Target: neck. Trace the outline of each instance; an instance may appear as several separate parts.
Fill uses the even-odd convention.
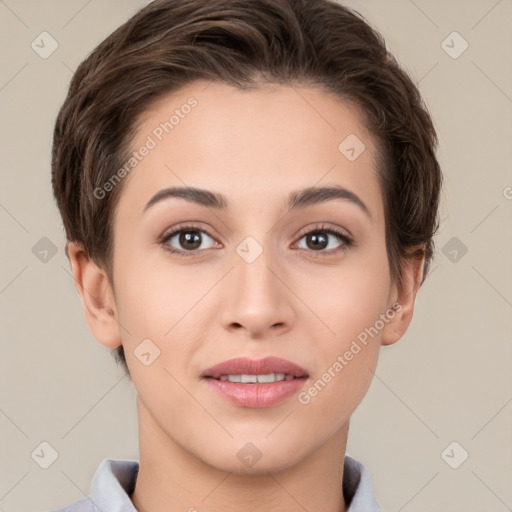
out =
[[[140,455],[139,470],[134,491],[131,497],[133,504],[139,512],[213,512],[221,509],[227,512],[243,510],[247,512],[265,511],[294,512],[301,510],[321,510],[327,512],[346,512],[347,508],[342,490],[343,467],[348,431],[348,422],[325,443],[313,451],[296,465],[271,472],[244,474],[226,471],[209,465],[179,445],[159,427],[149,413],[138,401],[139,416],[139,447]]]

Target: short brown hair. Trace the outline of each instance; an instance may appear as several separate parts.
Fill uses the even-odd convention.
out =
[[[384,39],[359,13],[331,0],[156,0],[147,5],[106,38],[80,65],[73,76],[68,93],[56,120],[52,157],[52,184],[68,240],[80,243],[91,258],[105,270],[112,285],[113,215],[122,186],[122,181],[104,198],[97,198],[95,193],[127,159],[139,117],[153,101],[198,79],[219,81],[241,88],[256,87],[262,83],[299,84],[318,86],[355,106],[377,143],[378,155],[376,165],[385,208],[386,242],[391,276],[400,281],[402,264],[406,258],[425,255],[423,281],[427,274],[434,249],[433,237],[438,228],[438,206],[442,177],[435,151],[438,141],[431,118],[417,88],[386,48]],[[113,354],[129,375],[124,352],[121,345]]]

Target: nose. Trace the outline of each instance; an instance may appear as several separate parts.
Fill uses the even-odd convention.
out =
[[[294,311],[292,302],[293,294],[287,285],[285,273],[272,255],[270,250],[264,250],[254,261],[249,262],[236,254],[235,261],[235,267],[229,274],[225,305],[222,309],[223,325],[229,331],[244,330],[249,337],[256,338],[264,338],[270,336],[275,336],[278,332],[282,334],[290,329],[294,320]]]

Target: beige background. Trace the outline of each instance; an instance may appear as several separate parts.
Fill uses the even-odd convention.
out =
[[[376,495],[385,512],[501,512],[512,510],[512,348],[512,228],[512,142],[512,1],[348,0],[344,3],[360,11],[385,37],[391,50],[416,80],[435,121],[440,140],[439,157],[445,176],[441,226],[433,271],[418,295],[415,318],[406,336],[396,345],[383,349],[373,385],[351,420],[348,453],[365,463],[372,474]],[[0,71],[1,149],[0,227],[2,235],[0,287],[1,342],[0,434],[0,511],[35,512],[65,506],[87,494],[94,470],[105,457],[138,459],[136,414],[133,389],[109,354],[89,333],[64,253],[63,231],[50,186],[50,153],[53,125],[74,69],[99,42],[143,5],[143,1],[83,0],[0,0],[0,44],[3,49]],[[48,31],[60,46],[47,60],[40,57],[30,45],[42,31]],[[47,469],[42,469],[31,456],[44,440],[58,452],[58,459]],[[458,58],[451,58],[441,44],[455,30],[470,44]],[[46,263],[36,256],[45,236],[56,246],[56,254],[48,253]],[[453,52],[461,48],[461,39],[448,40]],[[462,449],[470,455],[456,470],[449,466],[461,462]],[[454,440],[458,445],[445,451]]]

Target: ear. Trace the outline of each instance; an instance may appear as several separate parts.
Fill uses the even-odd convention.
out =
[[[381,345],[390,345],[396,342],[403,337],[412,319],[416,295],[422,283],[425,258],[424,251],[421,256],[414,255],[403,262],[401,282],[393,285],[390,297],[391,306],[389,311],[393,310],[395,314],[385,325],[381,333]],[[392,317],[389,313],[387,316]]]
[[[74,242],[68,242],[66,248],[72,267],[75,284],[81,296],[84,308],[86,320],[90,330],[96,340],[101,344],[109,348],[114,349],[121,345],[121,339],[113,291],[105,271],[98,266],[89,257],[81,245]]]

